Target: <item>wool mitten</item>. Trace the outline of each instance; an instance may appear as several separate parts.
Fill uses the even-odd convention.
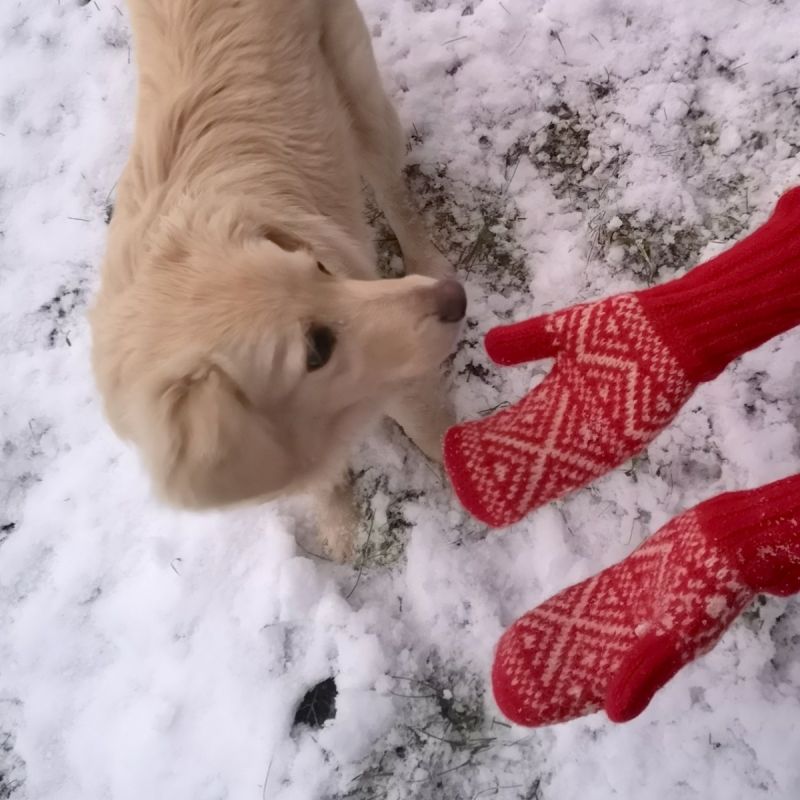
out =
[[[515,522],[536,507],[584,485],[637,453],[671,421],[699,383],[713,379],[736,357],[800,323],[800,187],[785,193],[768,222],[730,249],[678,279],[650,289],[617,296],[491,330],[484,340],[489,356],[501,366],[554,356],[555,365],[544,381],[518,403],[487,418],[454,426],[445,435],[444,458],[449,477],[462,504],[477,518],[497,528]]]
[[[604,708],[612,722],[628,721],[643,711],[655,693],[685,665],[713,647],[721,635],[758,592],[784,596],[800,591],[800,474],[751,491],[724,494],[703,503],[671,521],[622,562],[562,592],[516,621],[502,636],[495,655],[492,678],[495,698],[504,715],[521,725],[538,726],[564,721]]]

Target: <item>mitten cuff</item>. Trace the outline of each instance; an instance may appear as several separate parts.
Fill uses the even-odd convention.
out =
[[[737,565],[747,585],[755,592],[765,592],[785,596],[800,591],[800,475],[795,475],[753,490],[722,494],[696,507],[697,520],[707,539],[730,556]]]
[[[696,267],[683,277],[637,294],[648,319],[666,342],[692,382],[701,382],[713,379],[734,359],[800,323],[800,188],[794,188],[781,198],[772,217],[752,234],[710,261]]]

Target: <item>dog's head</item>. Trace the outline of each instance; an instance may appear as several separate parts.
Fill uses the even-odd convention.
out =
[[[412,380],[436,368],[453,349],[467,301],[459,283],[415,276],[389,280],[353,280],[290,237],[259,235],[191,236],[173,231],[143,258],[130,285],[118,291],[103,290],[92,314],[95,371],[114,429],[137,444],[161,494],[170,501],[188,507],[214,506],[293,491],[337,461],[359,426],[367,422],[384,400]]]

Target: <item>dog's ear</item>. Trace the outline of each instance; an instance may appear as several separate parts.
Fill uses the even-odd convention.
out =
[[[295,252],[301,250],[310,250],[309,245],[291,233],[278,227],[269,225],[262,225],[259,231],[262,237],[270,241],[282,249],[288,252]]]
[[[270,494],[286,488],[296,477],[296,470],[289,452],[280,439],[277,429],[265,415],[254,408],[235,381],[219,366],[209,366],[170,384],[160,395],[156,429],[150,436],[146,451],[165,498],[182,506],[200,508],[226,504]]]

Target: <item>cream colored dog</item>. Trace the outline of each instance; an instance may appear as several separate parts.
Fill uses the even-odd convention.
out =
[[[349,558],[357,521],[346,476],[346,456],[356,437],[377,416],[388,412],[430,458],[438,458],[450,411],[440,387],[439,366],[453,348],[466,304],[464,292],[422,230],[401,175],[405,143],[397,117],[382,89],[364,20],[353,0],[130,0],[140,78],[136,126],[131,155],[119,185],[100,290],[91,314],[94,370],[113,429],[137,445],[161,495],[175,505],[203,508],[312,490],[317,498],[321,531],[334,558]],[[370,234],[363,217],[361,175],[368,179],[400,242],[410,277],[377,281]]]

